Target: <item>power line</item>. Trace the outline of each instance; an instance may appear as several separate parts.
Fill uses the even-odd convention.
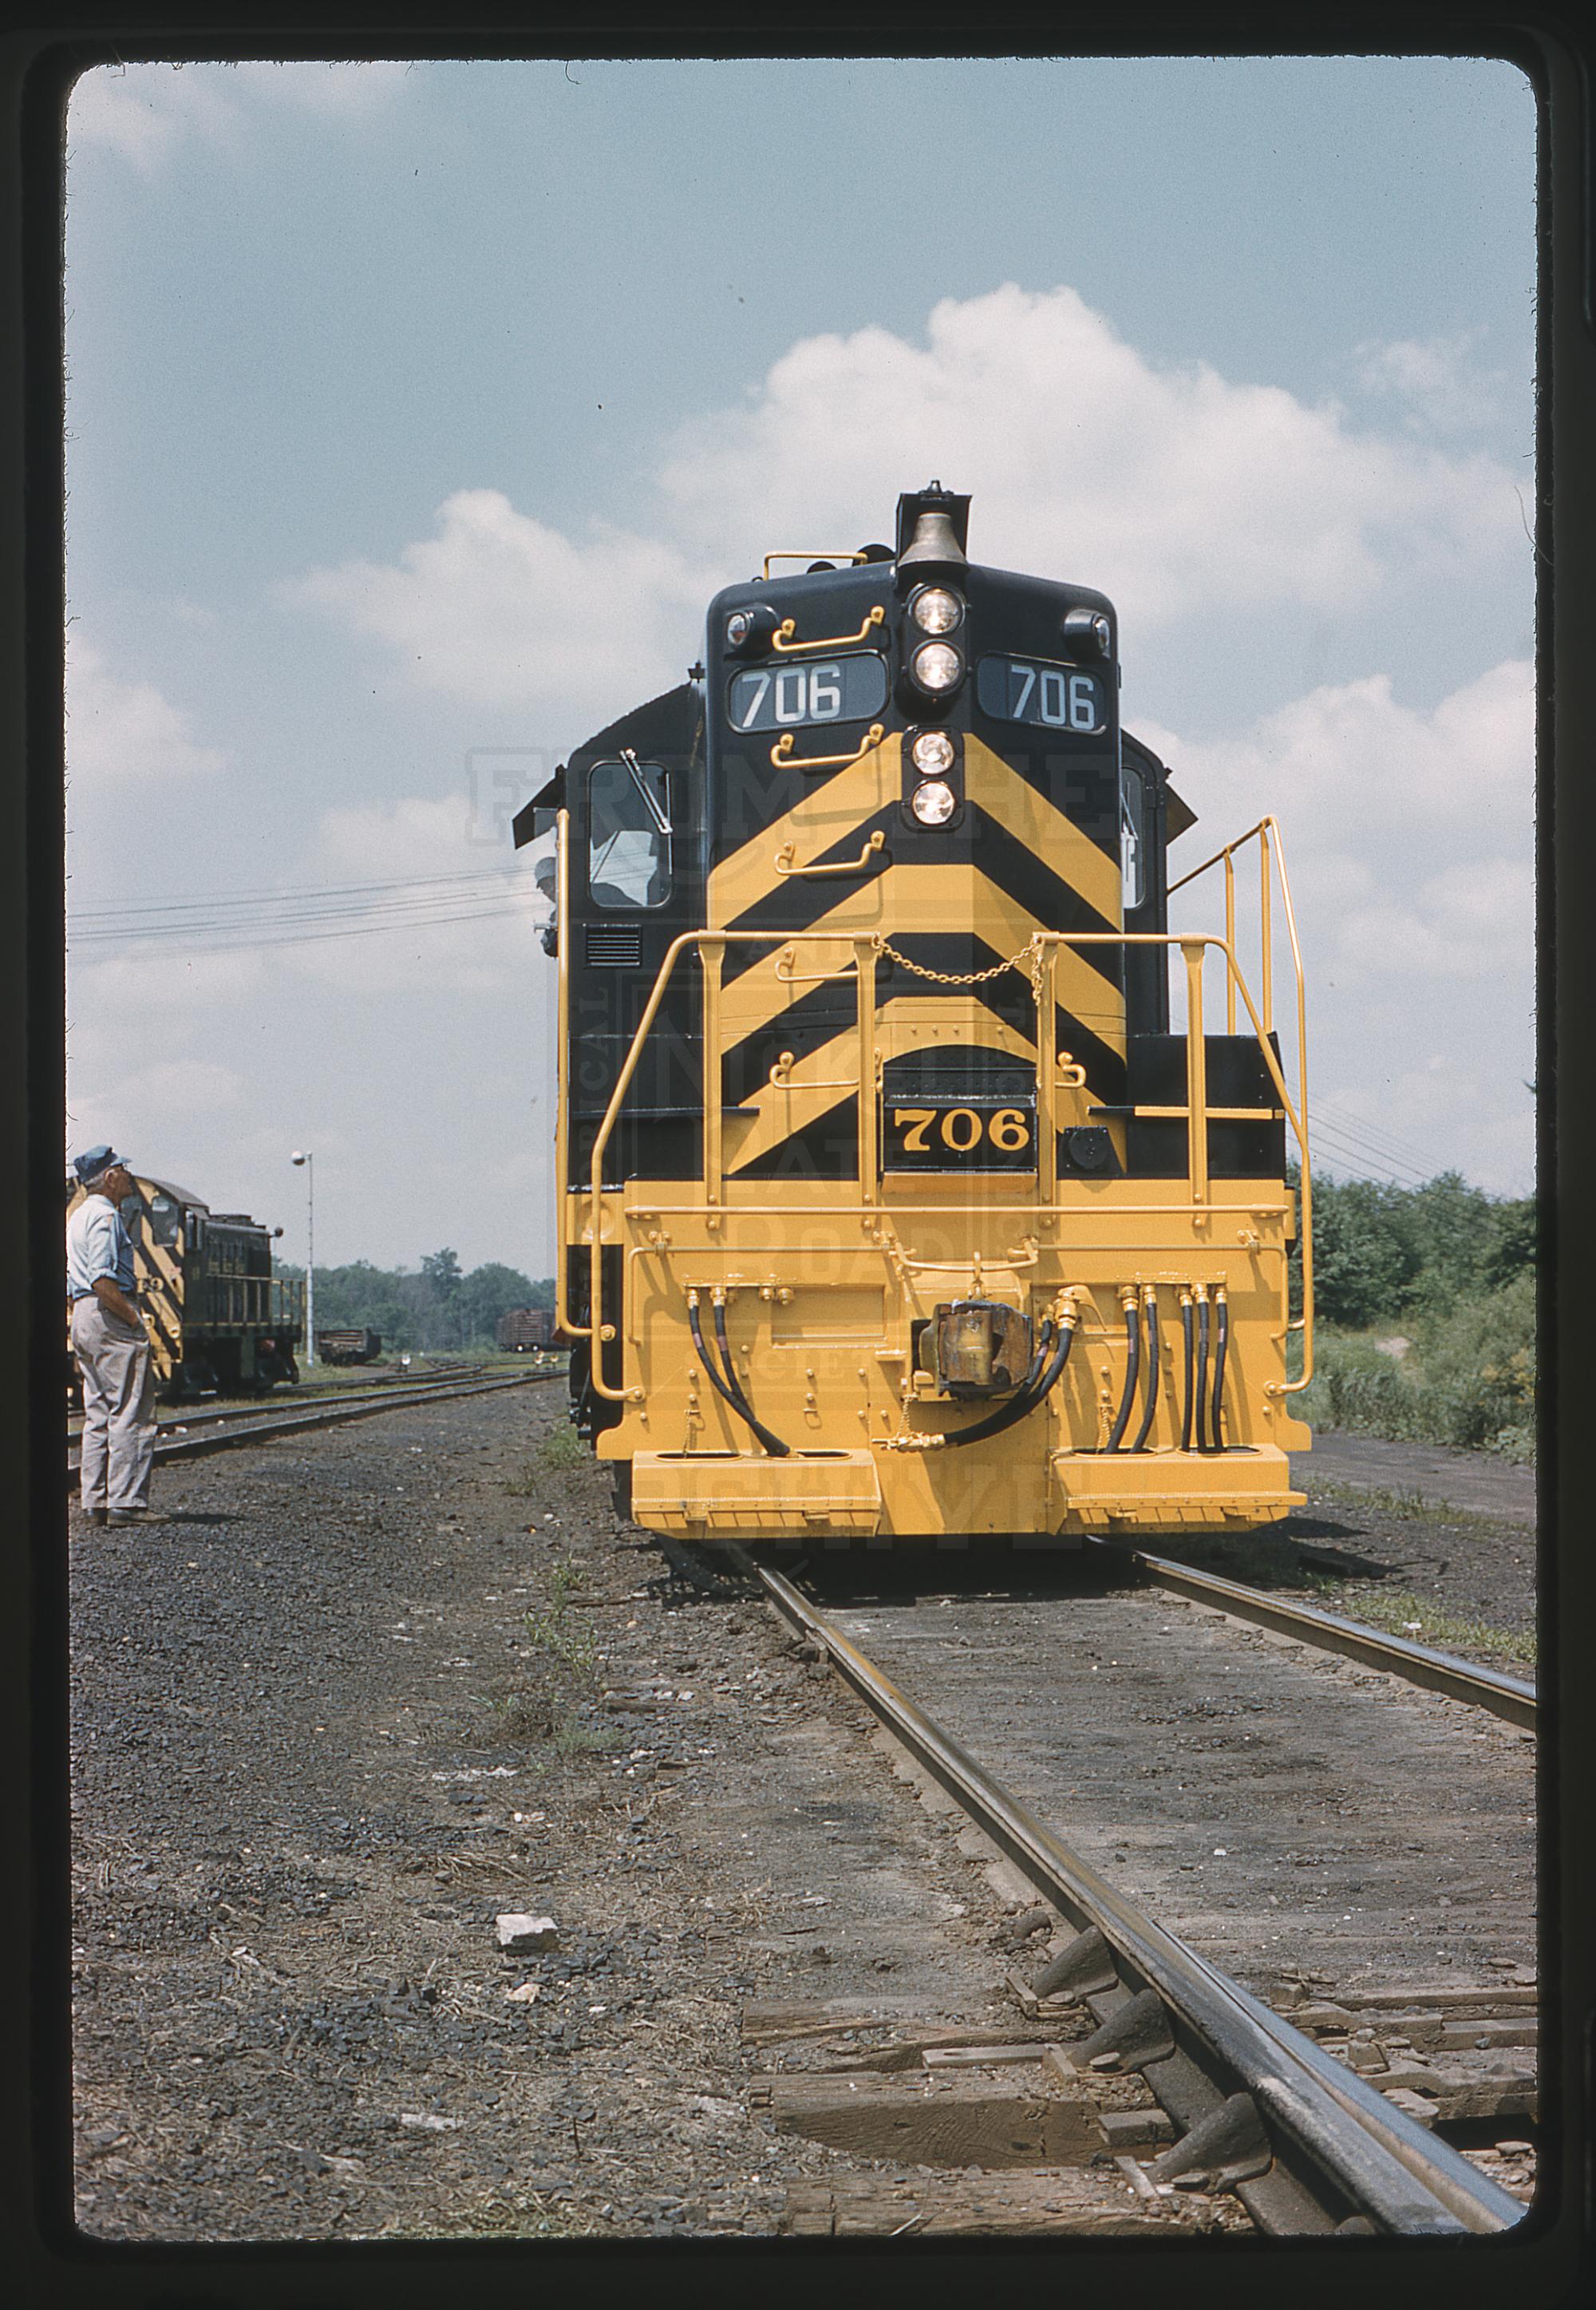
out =
[[[69,944],[74,948],[112,948],[120,955],[158,950],[165,955],[200,954],[310,942],[328,938],[364,936],[500,916],[525,911],[529,901],[541,899],[525,871],[501,868],[459,874],[178,899],[143,901],[121,908],[85,909],[69,917]]]

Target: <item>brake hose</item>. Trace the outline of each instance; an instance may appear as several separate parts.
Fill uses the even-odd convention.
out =
[[[1210,1417],[1211,1448],[1217,1452],[1224,1450],[1220,1424],[1223,1404],[1224,1378],[1228,1337],[1228,1309],[1224,1287],[1216,1287],[1215,1298],[1216,1316],[1216,1342]]]
[[[790,1446],[759,1422],[736,1385],[734,1373],[732,1385],[723,1377],[704,1339],[699,1318],[697,1291],[688,1292],[689,1321],[693,1342],[712,1385],[729,1405],[745,1421],[772,1457],[789,1456]],[[717,1332],[722,1342],[724,1338],[724,1313],[717,1307]]]
[[[1147,1285],[1144,1290],[1148,1340],[1148,1369],[1142,1416],[1132,1450],[1140,1453],[1145,1449],[1157,1407],[1159,1384],[1160,1345],[1156,1286]]]
[[[1194,1375],[1193,1315],[1192,1295],[1184,1286],[1180,1295],[1184,1347],[1184,1396],[1182,1419],[1181,1448],[1184,1453],[1191,1450],[1192,1445]]]
[[[1198,1338],[1194,1396],[1196,1417],[1196,1450],[1203,1454],[1210,1449],[1206,1430],[1207,1389],[1210,1320],[1209,1303],[1204,1287],[1199,1286],[1197,1304]]]
[[[1127,1287],[1123,1298],[1126,1326],[1126,1370],[1120,1404],[1105,1450],[1109,1453],[1118,1452],[1132,1409],[1140,1365],[1140,1320],[1136,1293],[1133,1287]]]

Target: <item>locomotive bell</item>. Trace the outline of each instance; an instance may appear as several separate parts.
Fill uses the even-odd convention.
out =
[[[924,491],[899,496],[898,514],[897,578],[901,589],[941,574],[957,578],[968,567],[966,549],[970,497],[945,491],[934,479]]]
[[[899,569],[919,578],[944,569],[960,569],[968,565],[949,512],[940,508],[924,510],[918,515],[911,542],[899,560]]]

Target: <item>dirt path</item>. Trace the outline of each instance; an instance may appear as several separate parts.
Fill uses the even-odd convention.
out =
[[[1433,1508],[1453,1507],[1506,1524],[1535,1524],[1537,1507],[1536,1472],[1480,1454],[1330,1429],[1316,1432],[1312,1453],[1292,1456],[1293,1477],[1299,1488],[1323,1489],[1326,1485],[1410,1497]]]

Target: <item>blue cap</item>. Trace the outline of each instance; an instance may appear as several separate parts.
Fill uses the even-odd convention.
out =
[[[123,1159],[108,1144],[102,1143],[74,1159],[74,1168],[80,1184],[86,1187],[112,1168],[122,1163]]]

